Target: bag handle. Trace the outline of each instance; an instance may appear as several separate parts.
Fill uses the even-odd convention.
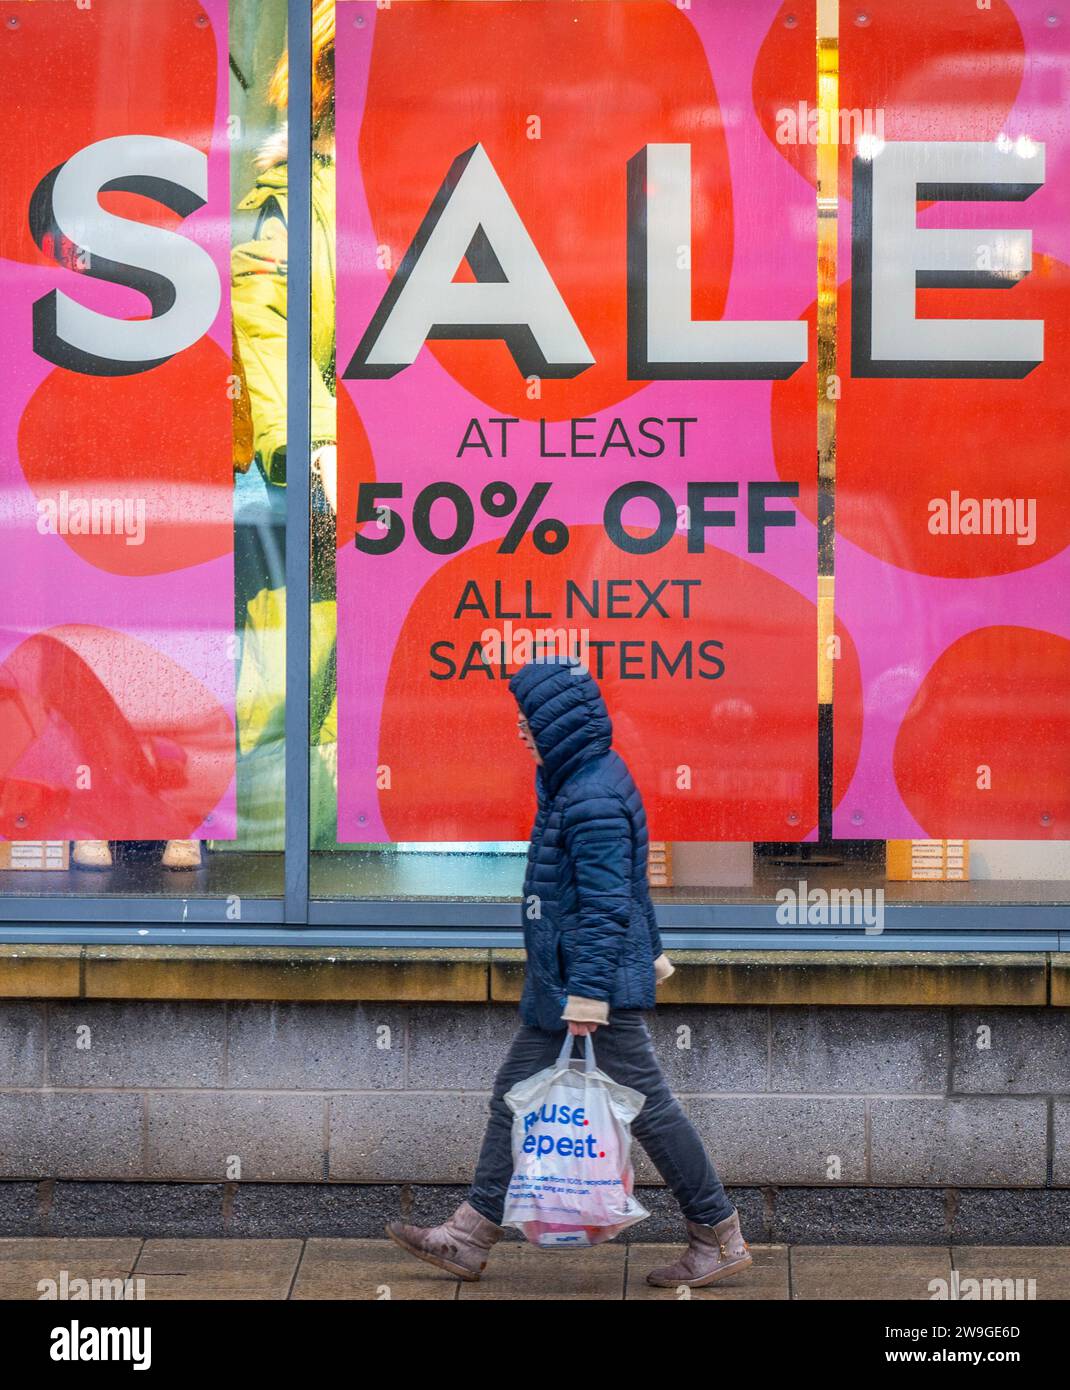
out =
[[[558,1069],[567,1068],[572,1058],[573,1046],[575,1036],[566,1030],[565,1038],[557,1060]],[[587,1033],[584,1037],[584,1072],[589,1073],[594,1071],[596,1066],[594,1052],[592,1035]]]

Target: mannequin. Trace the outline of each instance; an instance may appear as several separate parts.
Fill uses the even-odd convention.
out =
[[[73,867],[90,870],[108,870],[114,865],[110,842],[106,840],[83,840],[72,842],[71,863]],[[200,868],[202,861],[200,840],[167,840],[161,858],[162,867],[174,870],[186,870]]]
[[[337,840],[337,696],[335,682],[336,619],[334,575],[338,481],[335,381],[335,329],[334,0],[312,0],[312,215],[311,230],[312,312],[310,392],[311,460],[311,695],[308,727],[311,745],[310,840],[313,848],[333,848]],[[282,51],[268,86],[268,101],[278,109],[280,124],[257,151],[255,185],[237,204],[241,212],[256,215],[251,239],[233,248],[231,302],[238,343],[250,391],[255,455],[269,502],[287,486],[287,371],[288,131],[285,122],[289,93],[288,51]],[[245,583],[250,595],[245,612],[237,710],[240,752],[252,775],[257,756],[271,757],[282,745],[285,701],[285,575],[266,568],[258,583]],[[274,794],[281,809],[285,804],[284,781],[280,775]]]
[[[330,590],[313,597],[314,664],[312,745],[335,796],[337,784],[337,702],[333,672],[334,639],[333,566],[337,504],[333,238],[334,216],[334,132],[333,123],[335,14],[333,0],[313,0],[313,370],[311,375],[312,473],[324,504],[318,521],[318,551],[329,556]],[[287,129],[283,123],[257,153],[257,184],[238,204],[242,211],[258,213],[253,240],[233,248],[231,298],[235,335],[235,372],[242,382],[241,399],[235,409],[235,471],[245,474],[255,456],[268,486],[286,486],[286,373]],[[246,753],[278,736],[276,729],[284,698],[283,674],[269,663],[259,685],[250,674],[250,693],[238,698],[239,750]],[[89,870],[107,870],[113,866],[111,843],[105,840],[74,841],[71,866]],[[167,869],[192,871],[202,865],[201,844],[195,840],[168,840],[160,862]],[[286,589],[273,589],[268,581],[258,597],[276,595],[275,606],[249,604],[244,636],[247,643],[272,616],[282,612]],[[281,53],[269,85],[268,100],[284,116],[288,101],[288,53]],[[313,820],[313,838],[335,843],[334,795],[322,813],[331,821],[318,831]]]

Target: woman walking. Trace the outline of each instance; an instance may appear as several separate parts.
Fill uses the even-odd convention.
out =
[[[511,1134],[513,1116],[503,1098],[513,1085],[554,1063],[567,1031],[578,1036],[596,1033],[597,1065],[614,1080],[639,1091],[647,1100],[631,1128],[680,1203],[690,1242],[677,1261],[647,1274],[649,1284],[703,1287],[748,1268],[752,1259],[733,1208],[697,1133],[671,1092],[657,1061],[641,1011],[655,1006],[655,983],[673,972],[663,951],[647,880],[648,835],[642,799],[624,761],[611,747],[612,725],[596,681],[576,659],[554,657],[525,664],[509,681],[519,708],[518,733],[536,760],[537,812],[529,850],[522,905],[527,959],[520,1028],[495,1079],[487,1128],[468,1198],[444,1224],[430,1229],[390,1222],[386,1234],[410,1253],[465,1280],[479,1279],[492,1246],[506,1233],[500,1224],[512,1171]]]

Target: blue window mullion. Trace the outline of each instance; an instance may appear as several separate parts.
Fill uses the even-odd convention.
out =
[[[310,538],[311,208],[312,123],[311,118],[311,6],[308,0],[288,0],[287,44],[289,53],[288,138],[287,362],[286,613],[285,802],[285,923],[298,927],[308,923],[309,887],[310,627],[311,621]]]

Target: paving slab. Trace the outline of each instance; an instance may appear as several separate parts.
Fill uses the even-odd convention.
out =
[[[134,1271],[135,1277],[145,1280],[145,1299],[232,1300],[288,1299],[302,1250],[302,1240],[151,1239],[146,1241]]]
[[[65,1271],[68,1294],[81,1291],[71,1287],[71,1280],[124,1280],[130,1276],[142,1246],[141,1237],[108,1239],[80,1238],[0,1238],[0,1300],[40,1299],[44,1291],[38,1285],[43,1279],[56,1281],[58,1295]],[[100,1297],[105,1292],[121,1292],[113,1286],[107,1290],[97,1289]]]
[[[952,1266],[958,1274],[958,1297],[963,1299],[969,1296],[993,1298],[1014,1296],[1043,1301],[1070,1299],[1070,1246],[1018,1247],[952,1247]],[[969,1279],[1000,1281],[1000,1288],[993,1283],[978,1290],[965,1282]],[[1007,1284],[1008,1279],[1015,1282],[1013,1288]],[[1035,1281],[1035,1286],[1030,1289],[1030,1281]]]
[[[684,1247],[680,1242],[674,1245],[630,1245],[627,1269],[626,1298],[631,1301],[698,1299],[718,1301],[773,1301],[789,1299],[789,1255],[787,1245],[750,1246],[754,1263],[747,1271],[704,1289],[657,1288],[646,1283],[646,1275],[649,1270],[675,1261]]]
[[[839,1246],[794,1246],[790,1248],[792,1298],[804,1300],[930,1300],[933,1296],[931,1281],[939,1279],[949,1282],[951,1270],[950,1248],[942,1246]]]
[[[486,1270],[478,1283],[459,1283],[458,1300],[623,1300],[627,1247],[619,1244],[607,1244],[589,1249],[541,1250],[526,1243],[497,1246],[492,1252]]]
[[[292,1295],[295,1300],[414,1300],[453,1301],[457,1295],[458,1280],[412,1257],[388,1240],[319,1238],[307,1240]]]
[[[362,1238],[260,1239],[24,1238],[0,1238],[0,1300],[40,1299],[42,1280],[67,1281],[68,1297],[75,1293],[74,1280],[103,1281],[95,1296],[121,1298],[125,1279],[143,1280],[146,1299],[285,1300],[540,1300],[544,1301],[696,1298],[728,1301],[930,1299],[943,1291],[952,1298],[1070,1300],[1070,1246],[752,1246],[755,1263],[747,1272],[706,1290],[655,1289],[644,1282],[648,1269],[676,1258],[681,1244],[609,1244],[587,1250],[541,1251],[521,1242],[496,1246],[481,1283],[462,1283],[410,1257],[387,1240]],[[992,1280],[986,1292],[966,1280]]]

